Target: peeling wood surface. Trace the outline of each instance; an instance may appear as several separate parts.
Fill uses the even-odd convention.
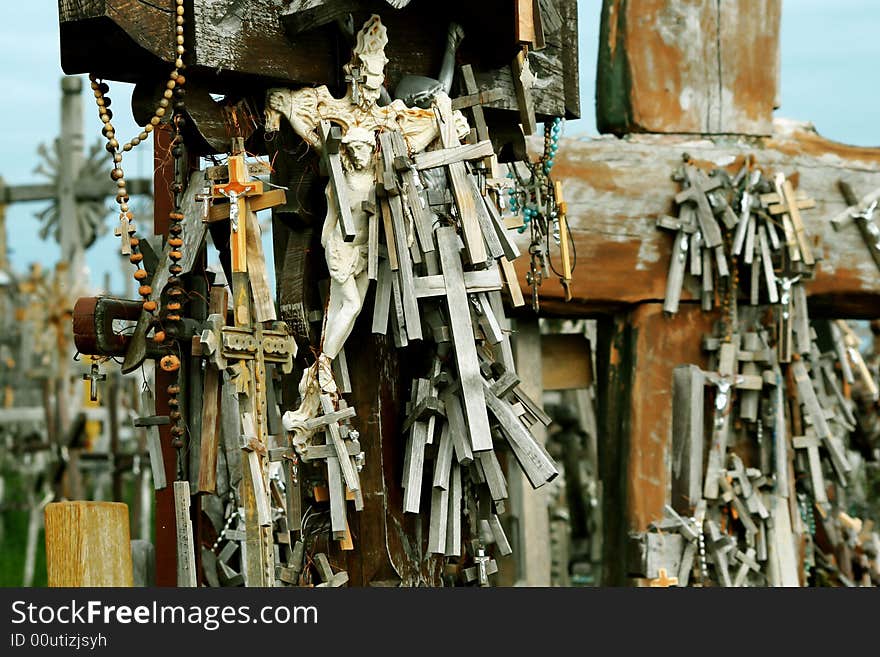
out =
[[[773,107],[777,97],[781,0],[719,0],[715,2],[700,0],[605,0],[603,4],[597,77],[597,121],[600,131],[620,134],[639,132],[766,135],[771,132]]]
[[[860,148],[828,141],[800,124],[777,123],[777,133],[771,138],[706,138],[666,135],[633,135],[626,139],[564,140],[553,173],[563,181],[568,207],[568,219],[577,253],[577,265],[572,283],[573,301],[564,304],[560,283],[550,278],[541,287],[542,307],[548,314],[577,315],[594,314],[634,303],[663,300],[673,236],[655,227],[657,217],[674,212],[673,197],[680,187],[670,176],[685,152],[703,162],[735,169],[734,158],[753,153],[759,167],[770,172],[799,173],[800,187],[816,200],[816,208],[802,213],[809,235],[820,238],[815,253],[821,258],[815,279],[807,283],[812,314],[872,318],[880,315],[880,275],[854,223],[835,232],[829,220],[847,207],[837,187],[837,179],[846,178],[861,195],[880,187],[880,148]],[[681,299],[694,300],[697,289],[691,279]],[[521,288],[527,292],[524,266],[519,268]],[[516,237],[521,248],[526,247],[525,235]]]
[[[661,302],[638,305],[630,312],[600,318],[596,354],[598,387],[599,449],[599,472],[603,485],[603,586],[619,586],[627,583],[626,560],[619,557],[625,553],[628,533],[645,529],[649,523],[662,516],[664,504],[668,502],[671,471],[672,392],[674,368],[683,363],[703,364],[706,360],[698,337],[710,329],[713,316],[701,312],[698,304],[683,304],[679,314],[671,318],[664,315]]]
[[[671,469],[673,370],[677,365],[691,363],[703,367],[707,361],[699,337],[710,332],[714,315],[702,313],[697,305],[683,305],[679,314],[671,318],[664,315],[661,302],[639,305],[630,315],[633,329],[633,364],[629,452],[625,478],[629,489],[627,513],[630,528],[635,531],[645,531],[650,523],[663,515],[663,505],[667,502]]]
[[[333,22],[289,37],[282,24],[283,3],[276,0],[192,0],[192,19],[187,26],[186,60],[192,89],[198,84],[216,93],[253,93],[255,83],[262,88],[273,84],[328,85],[335,93],[343,91],[342,64],[348,60],[351,45]],[[356,27],[377,11],[388,29],[386,84],[391,92],[406,73],[438,78],[445,49],[448,25],[454,21],[463,26],[466,34],[458,53],[459,62],[472,64],[486,88],[504,87],[512,98],[496,107],[516,110],[508,64],[515,53],[513,7],[505,0],[486,0],[477,4],[463,0],[441,3],[412,3],[402,10],[394,10],[381,0],[364,1],[353,15]],[[62,66],[67,74],[94,72],[108,79],[147,83],[151,87],[165,76],[174,59],[174,3],[151,0],[59,0]],[[548,10],[547,47],[532,55],[533,68],[538,78],[534,92],[539,115],[578,117],[580,112],[577,60],[577,16],[575,0],[541,0]]]

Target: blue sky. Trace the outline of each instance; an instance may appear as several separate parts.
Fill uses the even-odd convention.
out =
[[[782,105],[778,115],[813,122],[823,136],[847,143],[868,146],[880,145],[880,124],[875,120],[880,93],[875,72],[880,60],[880,3],[874,0],[784,0],[782,32]],[[0,105],[0,174],[8,184],[38,182],[32,172],[39,162],[36,150],[38,143],[53,141],[59,128],[60,76],[57,0],[32,0],[15,5],[15,11],[6,12],[0,28],[0,51],[4,65],[0,69],[0,81],[9,101]],[[583,118],[566,126],[567,135],[595,134],[594,101],[595,70],[601,0],[580,0],[580,74]],[[7,209],[7,222],[13,267],[22,272],[33,260],[49,267],[59,259],[59,247],[53,242],[38,239],[39,224],[32,216],[46,204],[33,203]],[[111,233],[98,241],[87,254],[94,285],[100,285],[107,270],[115,281],[110,291],[122,292],[123,270],[116,255],[118,250]],[[115,125],[126,140],[139,131],[128,116],[129,89],[117,83],[111,90]],[[145,144],[126,158],[125,169],[128,177],[148,175],[151,167],[151,144]],[[84,99],[87,144],[100,137],[100,125],[90,93]],[[107,226],[112,226],[115,219],[108,213]]]

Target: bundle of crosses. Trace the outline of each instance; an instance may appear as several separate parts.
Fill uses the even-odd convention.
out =
[[[430,345],[421,375],[412,380],[404,430],[403,511],[416,514],[430,510],[429,553],[460,558],[465,544],[475,565],[462,571],[463,579],[485,586],[497,566],[486,554],[486,542],[495,542],[501,555],[512,551],[499,519],[509,494],[498,451],[508,447],[533,486],[540,487],[558,475],[552,459],[527,430],[535,422],[549,423],[549,417],[519,388],[501,294],[503,287],[518,288],[511,264],[520,254],[504,222],[503,184],[488,136],[462,143],[472,130],[466,118],[452,104],[443,87],[420,94],[416,107],[408,107],[401,98],[380,106],[387,35],[379,17],[373,16],[358,34],[354,57],[345,70],[351,81],[346,97],[334,99],[326,87],[267,91],[267,127],[277,127],[282,115],[310,146],[320,152],[329,180],[326,190],[327,211],[322,234],[330,281],[317,358],[301,377],[299,407],[282,418],[297,458],[306,463],[322,462],[326,468],[326,492],[330,507],[330,530],[334,538],[351,545],[346,516],[347,495],[358,510],[363,508],[358,477],[358,433],[347,424],[354,415],[341,396],[350,391],[345,350],[358,348],[346,342],[369,294],[373,290],[372,331],[383,335],[390,331],[398,348],[420,340]],[[486,131],[478,118],[476,134]],[[431,499],[422,499],[425,482]],[[418,83],[404,79],[399,87]]]
[[[861,446],[854,439],[858,424],[853,389],[874,408],[878,397],[877,383],[859,349],[859,337],[841,320],[810,320],[803,283],[819,267],[804,211],[814,205],[807,195],[795,188],[796,177],[762,172],[753,157],[740,158],[728,171],[698,164],[687,157],[676,177],[683,189],[675,198],[679,216],[659,218],[657,226],[676,231],[664,310],[675,314],[686,276],[697,277],[703,309],[721,308],[714,335],[704,336],[703,347],[710,360],[708,368],[684,364],[674,370],[672,473],[670,493],[663,517],[631,539],[630,571],[633,576],[650,578],[652,586],[792,586],[822,583],[870,585],[880,582],[879,537],[870,525],[847,514],[847,487],[857,479]],[[872,207],[865,212],[854,199],[849,216],[870,225]],[[853,192],[841,184],[848,201]]]

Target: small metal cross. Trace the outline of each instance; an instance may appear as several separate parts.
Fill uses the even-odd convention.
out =
[[[106,374],[100,372],[99,366],[96,362],[91,364],[90,372],[82,375],[83,380],[89,381],[90,402],[98,402],[98,390],[97,383],[100,381],[105,381],[107,377]]]
[[[239,215],[238,200],[240,196],[252,190],[254,188],[248,186],[243,189],[241,193],[234,190],[227,191],[224,189],[219,189],[220,193],[227,197],[230,205],[229,210],[229,215],[232,232],[238,232],[238,221]]]
[[[360,66],[355,65],[351,67],[351,72],[344,77],[345,81],[351,83],[352,93],[352,100],[355,105],[359,105],[361,97],[360,92],[359,85],[366,82],[366,76],[361,70]]]
[[[211,187],[207,185],[204,188],[202,193],[195,196],[196,201],[203,203],[202,223],[207,223],[209,219],[210,208],[212,203],[213,197]]]
[[[787,277],[777,277],[777,281],[781,289],[780,302],[783,307],[783,319],[787,321],[790,317],[791,291],[793,285],[799,281],[801,277],[800,275],[791,278]]]
[[[477,555],[474,559],[477,566],[478,580],[479,586],[484,587],[489,586],[487,565],[490,559],[485,553],[484,548],[479,548]]]

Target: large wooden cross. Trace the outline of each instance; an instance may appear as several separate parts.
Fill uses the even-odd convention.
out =
[[[345,85],[336,62],[347,58],[350,46],[331,24],[337,16],[321,12],[284,12],[276,0],[257,0],[236,4],[218,20],[216,0],[194,0],[187,4],[186,65],[188,122],[186,145],[192,155],[210,153],[209,145],[222,153],[231,150],[225,113],[208,92],[224,93],[230,106],[242,97],[258,116],[266,87],[326,84],[336,93]],[[394,501],[399,494],[399,456],[386,442],[396,440],[399,377],[397,352],[386,338],[372,336],[368,321],[360,321],[351,337],[361,348],[347,357],[352,376],[352,398],[359,418],[372,418],[359,424],[367,460],[360,476],[365,502],[365,510],[352,518],[352,533],[359,536],[359,549],[337,557],[346,559],[352,584],[441,581],[439,570],[431,560],[421,559],[410,550],[419,518],[405,517]],[[383,3],[355,7],[354,23],[364,22],[372,9],[379,9],[390,35],[386,84],[391,91],[404,74],[436,76],[445,52],[436,38],[436,27],[457,20],[470,35],[468,54],[496,151],[525,152],[511,56],[527,40],[513,19],[514,9],[507,0],[487,0],[481,3],[455,0],[445,3],[412,3],[398,11]],[[62,66],[68,74],[91,72],[107,79],[134,82],[143,106],[152,104],[156,79],[164,78],[175,58],[174,15],[172,2],[109,0],[87,3],[59,0]],[[323,215],[313,156],[301,157],[301,141],[283,128],[270,144],[254,138],[247,143],[249,152],[268,150],[273,157],[273,183],[291,188],[285,204],[274,211],[273,232],[281,317],[294,331],[301,344],[307,341],[313,316],[320,314],[313,271],[320,253],[314,219]],[[531,99],[539,120],[555,116],[579,116],[577,61],[577,0],[542,1],[545,49],[529,62],[543,89]],[[173,584],[176,572],[167,565],[174,552],[170,498],[157,499],[157,583]],[[166,141],[156,143],[157,189],[155,232],[165,233],[171,194]],[[287,383],[283,400],[286,407],[295,406],[295,381]],[[137,367],[148,351],[142,339],[128,366]],[[157,399],[157,414],[167,413],[162,399]],[[166,452],[166,465],[175,457]]]
[[[779,95],[778,49],[781,1],[723,0],[719,3],[691,3],[680,0],[663,0],[646,21],[642,4],[603,0],[597,79],[597,118],[600,131],[628,137],[624,140],[583,140],[563,142],[553,173],[565,180],[569,221],[578,261],[571,287],[573,298],[567,305],[560,287],[543,286],[541,307],[547,314],[599,317],[597,352],[600,431],[600,470],[604,494],[604,575],[606,583],[623,584],[626,574],[620,558],[628,531],[641,531],[662,514],[669,484],[668,464],[672,449],[670,396],[676,365],[706,362],[697,334],[708,331],[714,315],[700,311],[700,290],[684,288],[678,315],[669,318],[662,309],[673,240],[654,225],[657,218],[669,214],[679,186],[670,177],[686,152],[695,160],[723,167],[739,156],[755,155],[757,167],[768,173],[800,173],[799,188],[815,199],[815,208],[799,212],[809,234],[819,239],[807,245],[819,262],[816,278],[804,282],[811,317],[870,318],[880,315],[880,275],[855,221],[842,222],[836,231],[829,220],[850,210],[837,185],[841,178],[863,193],[880,188],[880,149],[847,146],[822,138],[809,125],[772,120]],[[683,24],[700,26],[699,30],[680,29]]]

